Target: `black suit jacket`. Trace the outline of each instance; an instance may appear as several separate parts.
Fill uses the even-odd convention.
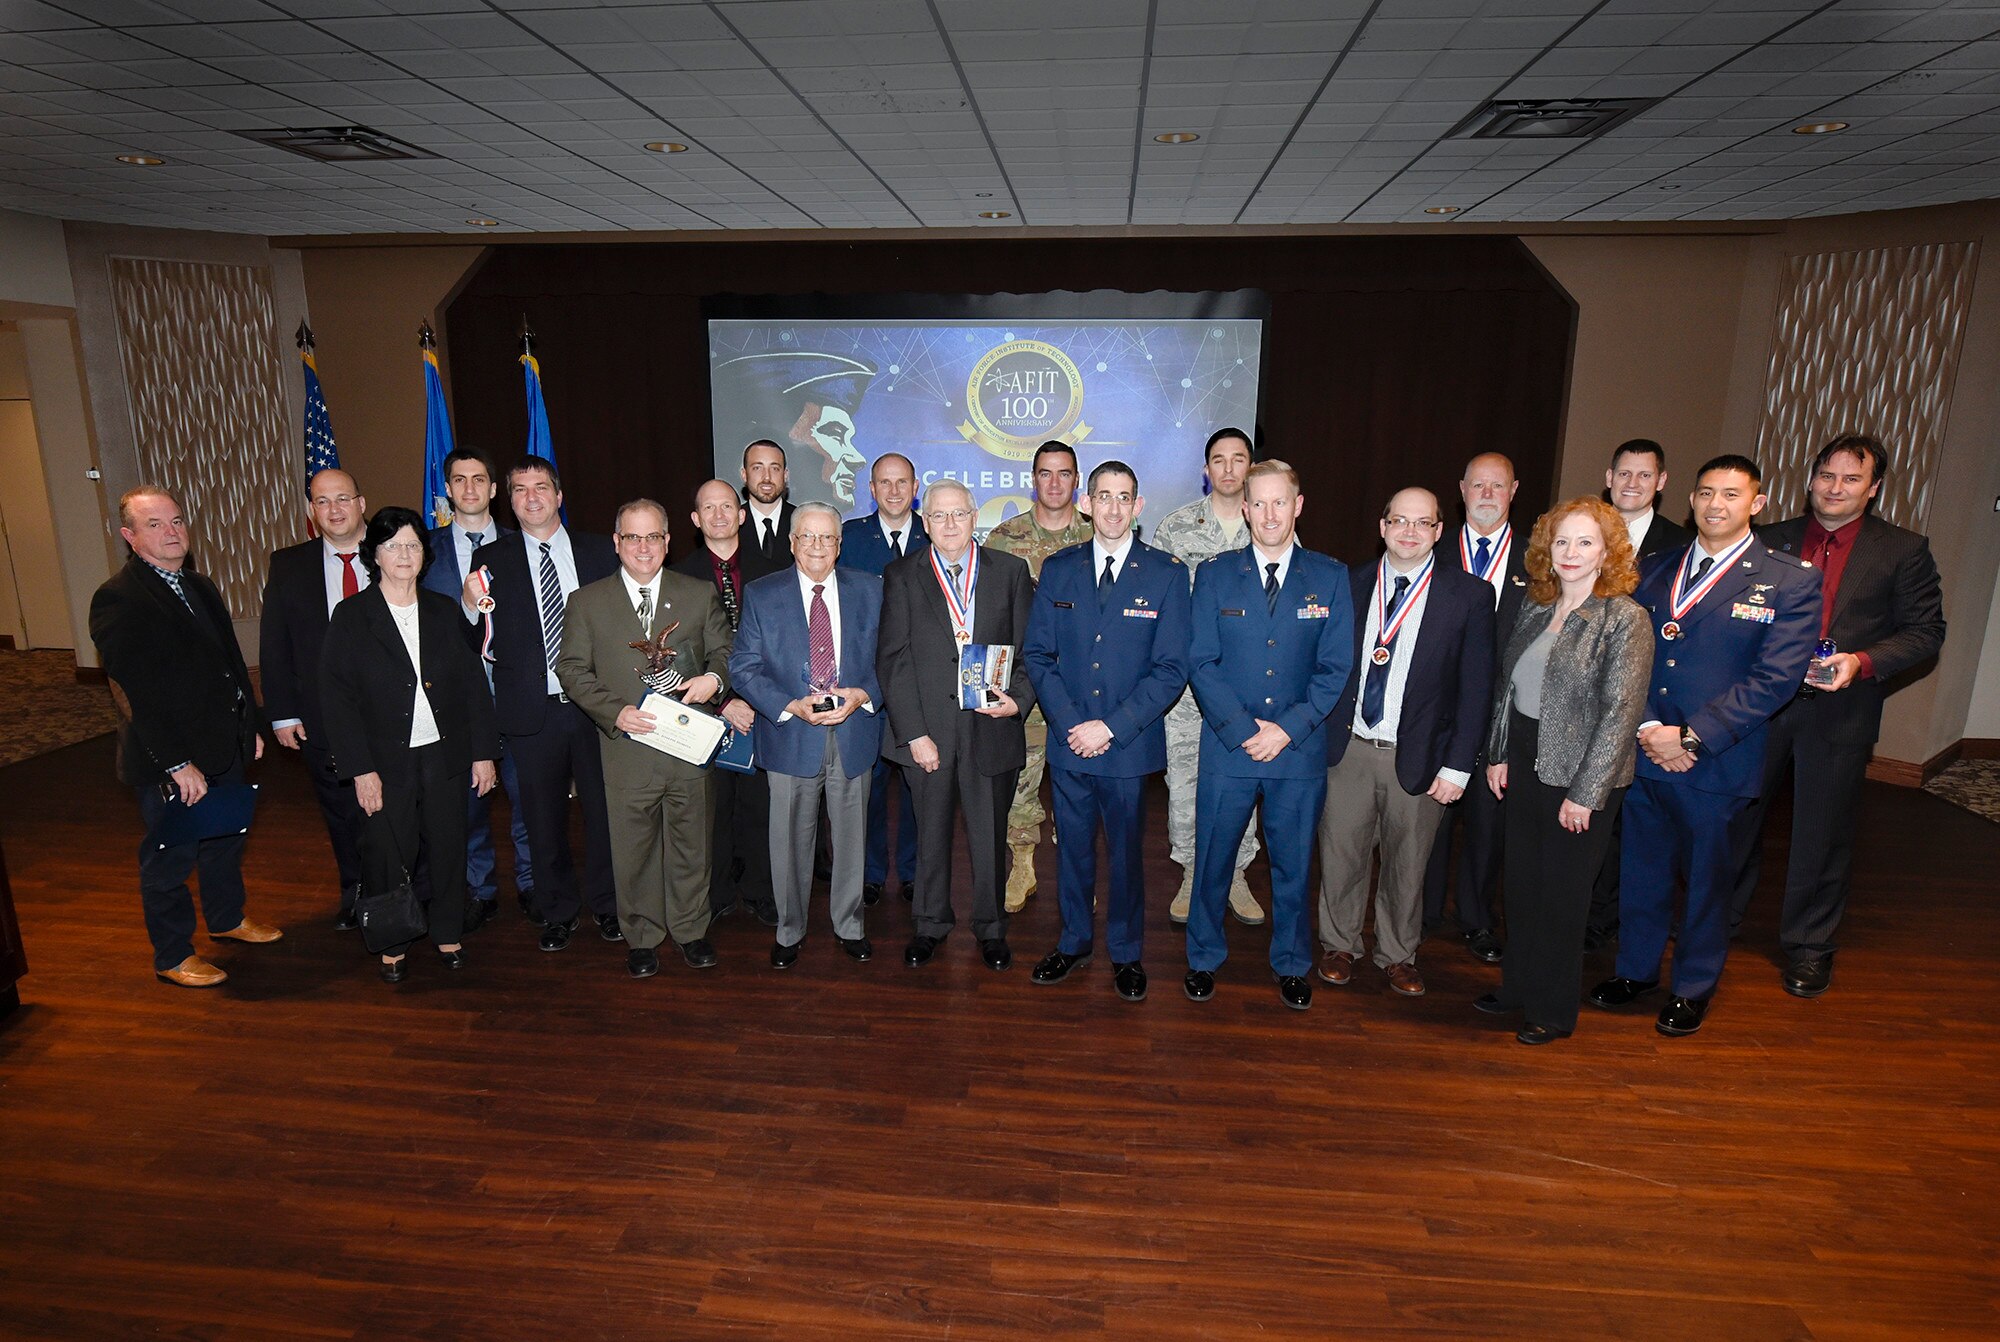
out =
[[[302,720],[309,741],[324,743],[319,683],[321,653],[328,629],[323,540],[316,538],[272,553],[264,592],[260,639],[260,679],[269,721]]]
[[[474,566],[488,569],[495,606],[493,613],[493,691],[498,729],[505,737],[531,735],[543,729],[549,695],[547,687],[548,661],[544,647],[538,579],[528,562],[527,541],[516,534],[481,546],[471,559]],[[580,588],[616,572],[618,563],[612,541],[608,536],[570,531],[569,538]],[[463,638],[476,638],[478,626],[462,620]]]
[[[1682,551],[1694,540],[1694,533],[1670,520],[1657,510],[1638,549],[1637,556],[1641,560],[1666,550]]]
[[[117,767],[121,781],[134,786],[153,786],[164,780],[168,770],[190,761],[209,776],[254,758],[254,738],[262,723],[256,708],[255,692],[223,600],[214,585],[188,565],[180,573],[193,611],[151,567],[134,556],[96,591],[91,604],[90,630],[102,667],[128,700],[130,716],[120,718]]]
[[[757,546],[744,533],[739,544],[737,558],[743,586],[793,565],[787,539],[782,562],[774,563],[765,558]],[[705,541],[692,552],[669,566],[677,572],[714,585],[713,568],[709,551]],[[740,609],[743,594],[739,588],[738,597]]]
[[[1878,738],[1886,682],[1938,655],[1946,632],[1940,576],[1926,538],[1870,515],[1853,524],[1861,528],[1841,575],[1828,634],[1844,653],[1867,653],[1873,665],[1874,678],[1858,678],[1842,691],[1821,697],[1830,701],[1818,710],[1837,744],[1873,744]],[[1803,558],[1808,516],[1801,516],[1760,529],[1760,538],[1772,549]]]
[[[889,716],[883,755],[904,765],[913,765],[909,742],[929,735],[947,768],[953,761],[955,715],[963,713],[971,720],[975,769],[988,776],[1023,767],[1025,759],[1025,719],[1035,699],[1019,650],[1024,643],[1035,587],[1024,560],[980,546],[972,633],[974,643],[1011,644],[1017,649],[1007,691],[1020,707],[1017,715],[996,719],[959,707],[959,648],[953,637],[948,606],[932,570],[929,549],[890,564],[884,574],[883,606],[876,662]]]
[[[1396,774],[1399,783],[1411,796],[1428,791],[1442,767],[1474,773],[1483,745],[1495,671],[1489,651],[1495,635],[1490,587],[1451,563],[1436,564],[1411,655],[1396,731]],[[1354,606],[1354,671],[1328,722],[1328,765],[1339,764],[1349,746],[1358,697],[1371,663],[1362,646],[1381,568],[1378,562],[1349,570]]]
[[[415,753],[409,746],[419,676],[381,590],[371,588],[338,604],[331,618],[320,667],[326,739],[339,777],[347,781],[366,773],[378,773],[385,782],[406,785],[415,781]],[[447,768],[465,772],[476,759],[497,760],[500,747],[482,666],[465,638],[460,602],[423,588],[418,589],[420,676],[438,728]]]
[[[774,546],[769,549],[764,548],[760,525],[746,498],[744,503],[745,519],[739,531],[740,538],[747,548],[759,552],[767,563],[779,568],[790,566],[793,561],[790,538],[790,530],[795,507],[789,499],[782,499],[775,529]]]

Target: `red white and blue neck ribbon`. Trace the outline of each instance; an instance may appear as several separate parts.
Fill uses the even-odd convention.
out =
[[[930,563],[936,580],[945,595],[955,639],[961,645],[970,644],[979,557],[979,546],[975,544],[969,547],[963,564],[964,576],[964,592],[960,592],[951,580],[938,551],[934,546],[929,551]]]
[[[1392,619],[1388,615],[1387,594],[1392,578],[1386,559],[1380,561],[1377,588],[1377,633],[1374,645],[1379,649],[1392,648],[1402,626],[1427,589],[1433,575],[1435,558],[1434,554],[1426,558]]]
[[[1511,523],[1504,523],[1494,540],[1485,571],[1474,569],[1474,558],[1468,539],[1469,527],[1462,527],[1460,537],[1461,560],[1463,569],[1486,581],[1491,581],[1495,573],[1504,572],[1505,559],[1511,547]]]
[[[1673,621],[1682,619],[1698,604],[1749,547],[1754,538],[1754,532],[1744,536],[1741,540],[1715,559],[1706,577],[1697,585],[1690,587],[1692,573],[1700,546],[1698,542],[1690,544],[1677,573],[1670,595],[1670,610]]]

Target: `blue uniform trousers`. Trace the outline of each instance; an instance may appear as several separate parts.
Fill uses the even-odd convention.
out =
[[[1202,771],[1198,777],[1195,873],[1187,930],[1187,958],[1191,970],[1215,972],[1228,957],[1223,922],[1238,846],[1256,808],[1262,804],[1265,843],[1270,862],[1273,902],[1269,959],[1273,971],[1282,976],[1304,976],[1313,964],[1313,938],[1308,883],[1313,847],[1326,789],[1324,770],[1308,778],[1246,778]]]
[[[468,790],[466,883],[470,897],[490,902],[497,900],[498,890],[495,855],[490,824],[491,793],[481,797],[475,788]],[[518,781],[511,753],[503,749],[498,765],[499,784],[510,801],[511,837],[515,854],[515,884],[522,894],[530,894],[534,887],[532,862],[523,810],[519,803]]]
[[[879,758],[875,761],[868,805],[868,820],[863,880],[866,885],[885,885],[889,874],[889,803],[892,790],[896,797],[899,811],[897,843],[896,876],[905,890],[912,889],[915,880],[917,831],[912,794],[902,768],[886,758]]]
[[[1707,792],[1644,776],[1633,783],[1624,805],[1619,897],[1620,941],[1615,974],[1638,981],[1656,980],[1672,926],[1676,880],[1686,882],[1686,902],[1676,939],[1672,970],[1672,994],[1702,1000],[1714,993],[1728,952],[1731,902],[1736,874],[1730,835],[1731,822],[1750,799]]]
[[[1074,956],[1092,945],[1097,866],[1097,832],[1100,820],[1104,829],[1110,869],[1106,928],[1109,954],[1115,964],[1141,960],[1144,923],[1144,889],[1141,844],[1144,827],[1143,804],[1144,777],[1105,777],[1050,765],[1052,784],[1059,859],[1059,894],[1062,928],[1058,951]]]

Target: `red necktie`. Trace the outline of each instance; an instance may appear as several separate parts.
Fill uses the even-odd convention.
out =
[[[337,552],[337,557],[343,562],[342,585],[342,599],[354,596],[360,591],[357,571],[354,564],[356,556],[355,552]]]
[[[809,612],[809,673],[815,689],[832,688],[836,674],[836,658],[831,628],[830,613],[823,599],[823,584],[815,584]]]

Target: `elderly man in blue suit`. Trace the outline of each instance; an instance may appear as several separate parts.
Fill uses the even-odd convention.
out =
[[[873,575],[835,567],[843,541],[840,515],[829,505],[811,501],[793,512],[791,543],[796,567],[750,583],[729,667],[734,688],[757,712],[751,740],[769,781],[772,888],[780,918],[769,962],[780,971],[795,965],[806,933],[818,818],[823,799],[828,817],[833,858],[829,904],[835,936],[850,958],[864,963],[873,956],[863,923],[862,880],[870,780],[882,746],[881,691],[875,665],[882,604],[882,581]]]
[[[1044,562],[1021,655],[1049,726],[1048,755],[1058,840],[1061,938],[1032,974],[1035,984],[1059,983],[1092,957],[1098,828],[1103,826],[1111,862],[1107,936],[1118,996],[1134,1003],[1146,997],[1147,979],[1141,960],[1144,919],[1143,855],[1145,777],[1166,769],[1165,715],[1188,684],[1191,599],[1185,567],[1178,558],[1139,542],[1130,532],[1143,507],[1135,470],[1121,461],[1105,461],[1090,474],[1093,540],[1058,552]]]
[[[840,565],[880,576],[891,562],[927,548],[928,536],[918,511],[914,464],[900,453],[888,453],[874,461],[869,487],[876,504],[876,511],[843,523]],[[889,873],[889,803],[894,793],[899,816],[894,867],[905,900],[912,899],[916,869],[916,826],[912,793],[900,767],[883,757],[875,764],[869,799],[866,857],[863,888],[865,905],[874,906],[883,895]]]
[[[433,528],[428,535],[434,561],[425,570],[421,585],[457,601],[471,567],[471,557],[481,544],[515,534],[492,518],[491,508],[497,489],[493,466],[482,452],[462,447],[447,456],[443,465],[452,516],[451,522]],[[497,865],[490,825],[490,793],[483,795],[474,787],[468,789],[466,932],[472,932],[495,914],[498,901]],[[503,749],[499,765],[500,782],[509,800],[518,903],[523,913],[532,916],[533,868],[524,814],[519,802],[518,781],[512,756]],[[482,658],[488,681],[491,688],[491,663]]]
[[[1284,1004],[1301,1011],[1311,1006],[1312,918],[1307,887],[1313,844],[1327,783],[1326,722],[1343,694],[1353,663],[1351,583],[1343,563],[1297,545],[1294,531],[1304,503],[1296,471],[1283,461],[1265,460],[1252,467],[1245,482],[1251,545],[1210,559],[1197,570],[1193,592],[1192,685],[1203,716],[1197,796],[1196,873],[1187,931],[1188,970],[1183,987],[1191,1001],[1208,1001],[1215,992],[1215,973],[1228,955],[1222,920],[1241,837],[1261,801],[1273,891],[1270,960]]]
[[[1655,988],[1671,924],[1676,876],[1685,877],[1686,905],[1674,943],[1672,995],[1655,1022],[1663,1035],[1686,1036],[1700,1030],[1728,951],[1730,900],[1736,872],[1730,837],[1731,823],[1761,789],[1769,719],[1797,695],[1820,631],[1820,575],[1810,564],[1766,547],[1750,526],[1767,501],[1755,461],[1724,454],[1701,467],[1691,499],[1697,534],[1692,545],[1650,558],[1633,598],[1651,613],[1656,640],[1651,689],[1639,734],[1637,777],[1626,801],[1620,875],[1620,944],[1615,976],[1594,988],[1589,1001],[1603,1009],[1622,1007]]]

